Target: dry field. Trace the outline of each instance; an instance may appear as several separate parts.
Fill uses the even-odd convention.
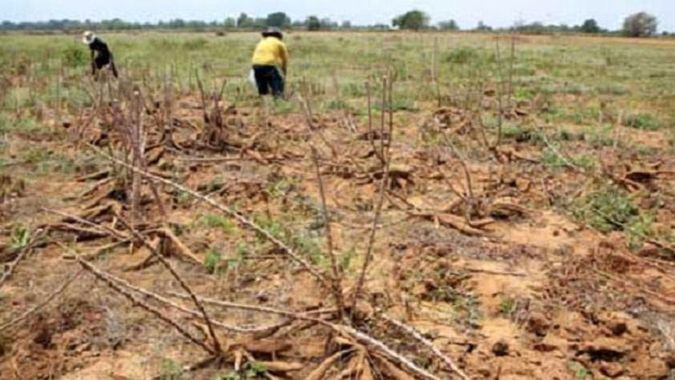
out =
[[[287,101],[260,103],[245,78],[255,34],[130,33],[106,35],[121,70],[121,80],[87,77],[87,50],[72,36],[0,35],[0,379],[9,379],[555,379],[673,379],[675,369],[675,40],[413,33],[291,33],[287,38],[292,57]]]

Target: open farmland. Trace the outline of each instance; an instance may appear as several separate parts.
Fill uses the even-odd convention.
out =
[[[0,34],[0,378],[15,379],[444,379],[448,378],[505,379],[670,379],[675,367],[675,40],[448,33],[292,33],[286,39],[291,55],[288,102],[260,102],[246,77],[257,34],[101,33],[115,55],[121,79],[93,81],[88,75],[88,52],[77,36]]]

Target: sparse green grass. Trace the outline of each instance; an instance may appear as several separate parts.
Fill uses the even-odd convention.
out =
[[[561,156],[562,153],[559,153],[559,149],[555,150],[548,147],[543,150],[541,161],[545,166],[554,169],[559,169],[567,167],[571,164],[582,169],[589,170],[595,167],[596,163],[596,159],[592,156],[585,154],[580,154],[566,158]]]
[[[644,130],[657,130],[662,128],[662,124],[657,118],[650,114],[642,113],[635,113],[627,116],[624,122],[627,127]]]
[[[161,365],[161,372],[157,379],[162,380],[183,380],[184,378],[182,369],[179,363],[175,362],[174,360],[168,359],[163,359]]]
[[[649,213],[641,212],[638,207],[626,193],[612,185],[607,185],[577,201],[574,215],[579,219],[600,232],[607,233],[614,231],[624,231],[628,237],[631,248],[639,248],[645,239],[653,235],[652,226],[654,218]]]
[[[510,318],[514,311],[515,311],[516,303],[514,299],[509,297],[506,297],[501,300],[499,307],[499,310],[501,315],[506,318]]]
[[[585,380],[589,378],[589,376],[592,376],[591,372],[585,367],[580,363],[575,361],[573,361],[569,363],[569,368],[573,373],[575,379],[580,380]]]
[[[222,254],[221,252],[213,248],[208,252],[204,261],[204,268],[211,274],[218,274],[221,268]]]
[[[222,230],[225,234],[229,235],[235,232],[236,226],[229,218],[223,215],[215,214],[206,214],[200,218],[199,223],[200,224],[208,228],[214,229],[218,229]]]

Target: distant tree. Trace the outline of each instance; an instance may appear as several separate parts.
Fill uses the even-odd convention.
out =
[[[270,27],[276,27],[283,28],[291,25],[291,19],[283,12],[276,12],[268,15],[266,21],[266,25]]]
[[[228,29],[236,28],[237,24],[237,20],[236,19],[232,17],[229,17],[225,19],[223,23],[223,26]]]
[[[546,27],[543,23],[539,22],[534,22],[527,24],[521,21],[518,21],[511,30],[526,34],[543,34],[551,31],[551,29]]]
[[[253,26],[253,19],[249,17],[246,13],[241,13],[236,22],[236,27],[239,28],[249,28]]]
[[[598,25],[597,21],[594,19],[588,19],[583,22],[579,29],[582,33],[586,33],[593,34],[601,32],[601,28]]]
[[[326,30],[336,29],[338,26],[337,22],[332,21],[330,18],[322,18],[320,21],[320,23],[321,29]]]
[[[451,20],[439,22],[438,25],[439,29],[444,30],[451,30],[456,31],[454,30],[459,30],[459,27],[456,21],[451,19]]]
[[[653,35],[656,33],[658,21],[657,21],[656,17],[645,12],[640,12],[629,16],[624,20],[623,29],[624,35],[631,37],[648,37]]]
[[[351,21],[347,20],[346,20],[342,22],[340,26],[341,29],[350,29],[352,28],[352,24]]]
[[[316,31],[321,29],[321,23],[320,19],[316,16],[309,16],[305,22],[307,30],[312,31]]]
[[[491,31],[492,29],[493,28],[487,25],[482,21],[479,21],[475,29],[477,31]]]
[[[413,10],[399,16],[392,20],[392,25],[401,29],[415,30],[416,31],[429,27],[429,16],[425,13],[419,10]]]

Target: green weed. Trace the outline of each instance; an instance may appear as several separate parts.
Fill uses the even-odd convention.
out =
[[[443,59],[445,62],[457,64],[465,64],[469,62],[475,61],[479,59],[481,55],[477,49],[473,48],[465,47],[460,47],[462,48],[455,49],[445,55]]]
[[[88,59],[87,54],[81,46],[71,45],[62,50],[62,61],[65,66],[70,68],[74,68],[83,66],[86,64]]]
[[[212,248],[207,254],[204,261],[204,268],[211,274],[219,274],[221,268],[222,254],[221,252]]]
[[[636,113],[627,116],[624,121],[624,125],[628,127],[637,129],[646,130],[657,130],[662,127],[660,121],[651,114],[640,113]]]
[[[161,366],[161,372],[157,379],[162,380],[183,380],[182,369],[180,364],[170,359],[163,359]]]
[[[514,299],[512,298],[503,298],[499,306],[499,308],[500,314],[506,318],[510,318],[513,313],[515,309],[516,304]]]
[[[29,229],[24,225],[18,224],[13,227],[11,235],[11,249],[17,251],[15,250],[20,250],[27,247],[30,242],[31,238],[31,233]]]
[[[641,215],[639,209],[625,193],[614,186],[606,186],[599,190],[586,196],[578,202],[574,215],[579,219],[601,232],[606,233],[613,231],[623,231],[627,232],[632,246],[636,246],[640,244],[646,236],[650,236],[653,217],[646,215]]]
[[[294,186],[295,186],[292,180],[282,177],[268,184],[266,188],[266,192],[273,198],[282,198],[286,196],[289,192],[293,190]]]
[[[582,154],[567,158],[563,157],[555,150],[548,147],[544,149],[541,159],[541,162],[546,166],[553,169],[559,169],[567,167],[571,164],[582,169],[589,170],[595,167],[596,163],[595,158],[589,155]]]
[[[580,363],[575,361],[573,361],[569,363],[569,369],[573,372],[576,379],[579,380],[584,380],[591,376],[591,372],[585,367]]]
[[[236,225],[227,217],[222,215],[214,214],[205,214],[200,220],[200,224],[213,229],[217,228],[222,230],[226,234],[231,235],[236,229]]]

